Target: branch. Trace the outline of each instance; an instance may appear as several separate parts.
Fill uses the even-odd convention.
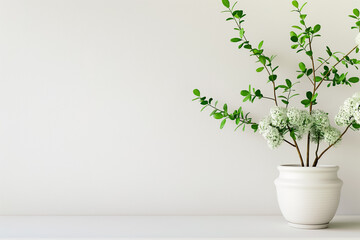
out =
[[[292,142],[287,141],[289,140],[284,139],[285,142],[294,147],[296,147],[296,145],[291,143]]]
[[[349,55],[357,48],[358,48],[358,45],[356,46],[350,51],[345,55],[344,54],[343,58],[338,61],[328,72],[322,79],[319,83],[320,84],[316,87],[316,91],[318,89],[324,80],[331,72],[337,65],[341,62]]]
[[[275,103],[276,106],[278,106],[276,92],[276,86],[274,82],[275,81],[272,81],[273,89],[274,98],[273,99]],[[233,11],[229,8],[228,8],[233,18],[233,19],[238,27],[239,31],[241,29],[241,25],[240,24],[233,15]],[[269,70],[267,66],[265,65],[267,64],[262,64],[270,77],[272,75]],[[243,37],[245,40],[245,41],[249,42],[246,37],[244,33]],[[261,64],[259,57],[256,55],[255,55],[258,59]],[[263,54],[261,55],[265,57]]]
[[[292,138],[294,143],[295,144],[290,144],[293,145],[294,145],[297,151],[301,162],[301,166],[304,167],[304,162],[302,156],[302,155],[298,146],[297,142],[295,138]],[[291,130],[289,126],[287,124],[287,127],[289,131],[290,133],[291,131]]]
[[[319,156],[319,157],[316,158],[313,164],[313,167],[316,167],[319,159],[332,147],[342,138],[351,126],[353,124],[349,124],[347,127],[337,140],[332,144],[327,147]]]

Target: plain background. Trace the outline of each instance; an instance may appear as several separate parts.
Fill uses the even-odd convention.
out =
[[[202,94],[219,100],[220,105],[226,102],[231,110],[241,105],[252,113],[254,120],[258,121],[267,114],[272,105],[270,101],[257,101],[253,104],[243,104],[239,92],[250,84],[262,89],[265,95],[271,95],[271,85],[266,83],[266,73],[256,73],[257,64],[247,51],[239,50],[229,39],[236,36],[233,23],[224,21],[229,16],[220,12],[224,9],[220,0],[177,0],[137,0],[133,1],[113,0],[34,0],[30,1],[2,0],[0,4],[0,215],[256,215],[279,214],[273,181],[278,175],[276,166],[287,163],[298,163],[296,151],[285,144],[275,151],[270,150],[261,136],[250,131],[234,131],[234,124],[229,123],[223,130],[219,130],[219,121],[209,117],[209,111],[200,112],[201,105],[191,101],[193,88],[199,88]],[[237,5],[247,13],[245,26],[248,38],[256,44],[263,39],[267,55],[277,54],[276,62],[279,66],[279,81],[289,78],[295,82],[298,61],[309,63],[309,59],[290,49],[289,33],[293,24],[298,24],[298,16],[291,12],[291,1],[243,0]],[[353,48],[356,31],[349,29],[353,22],[348,16],[359,3],[355,0],[341,1],[311,0],[305,10],[308,14],[308,24],[321,24],[323,38],[317,39],[314,48],[315,56],[326,56],[325,45],[336,51],[346,52]],[[339,147],[332,149],[320,163],[340,165],[339,177],[345,182],[338,214],[360,214],[360,184],[359,133],[349,132]],[[318,107],[330,113],[331,120],[345,99],[360,89],[359,84],[352,87],[321,88]],[[307,79],[302,79],[297,91],[303,95],[310,85]],[[359,76],[352,68],[349,74]]]

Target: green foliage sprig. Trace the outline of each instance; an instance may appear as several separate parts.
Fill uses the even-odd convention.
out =
[[[263,120],[260,125],[250,118],[250,112],[245,113],[241,107],[231,113],[225,103],[222,109],[217,108],[217,101],[212,105],[213,99],[201,95],[198,89],[192,90],[195,96],[194,101],[198,100],[203,107],[201,111],[208,107],[212,108],[211,116],[221,121],[220,126],[221,130],[225,125],[227,120],[235,121],[236,129],[242,126],[243,131],[248,124],[256,132],[260,127],[260,132],[265,132],[269,141],[277,140],[272,144],[277,147],[283,141],[296,149],[303,166],[310,166],[309,158],[311,139],[315,138],[316,148],[315,153],[316,157],[313,166],[317,165],[319,159],[342,138],[348,129],[356,130],[360,128],[360,123],[352,121],[347,124],[345,131],[341,134],[334,128],[328,126],[322,130],[316,125],[327,119],[327,114],[318,109],[315,116],[311,116],[314,112],[313,108],[318,102],[319,95],[318,89],[325,81],[328,87],[336,87],[341,85],[350,86],[359,82],[359,78],[355,76],[350,76],[348,69],[353,66],[357,71],[360,60],[349,56],[354,52],[359,53],[360,33],[357,40],[358,44],[345,54],[339,51],[332,51],[329,45],[325,47],[326,56],[316,56],[313,47],[313,42],[321,36],[321,24],[316,24],[312,27],[305,22],[308,16],[303,10],[307,3],[300,5],[297,0],[292,1],[293,8],[292,12],[298,13],[298,24],[292,26],[293,30],[290,33],[291,48],[298,53],[303,53],[308,57],[308,61],[298,63],[297,82],[286,78],[281,81],[275,71],[280,67],[274,63],[275,55],[267,56],[263,47],[264,41],[254,44],[247,39],[245,29],[243,25],[246,15],[242,9],[235,9],[237,2],[230,4],[229,0],[222,0],[222,4],[226,8],[223,12],[231,15],[225,20],[234,22],[236,35],[229,40],[233,43],[237,43],[238,49],[244,49],[250,52],[250,56],[254,56],[258,65],[255,71],[259,73],[266,72],[266,82],[270,84],[273,92],[272,96],[264,96],[261,89],[253,88],[250,84],[248,89],[240,91],[243,101],[253,103],[257,100],[272,100],[276,108],[271,111],[272,120]],[[295,92],[294,86],[302,82],[303,78],[310,84],[310,88],[300,101],[306,110],[287,109],[294,97],[301,95]],[[297,142],[301,136],[307,132],[307,150],[304,159]],[[355,20],[355,24],[350,28],[360,30],[360,11],[355,8],[349,17]],[[323,152],[319,153],[319,147],[321,138],[325,138],[330,144]],[[275,129],[271,134],[267,129],[262,129],[261,124],[265,124],[270,129]],[[281,138],[287,133],[292,141]],[[297,122],[297,127],[291,126],[291,121]],[[301,125],[306,123],[309,128],[302,128]],[[312,123],[313,118],[319,122]],[[279,107],[282,102],[284,107]],[[346,69],[340,69],[341,65]],[[304,118],[304,122],[298,120]],[[286,119],[281,121],[277,119]]]

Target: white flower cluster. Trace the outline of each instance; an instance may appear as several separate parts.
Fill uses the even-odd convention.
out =
[[[340,107],[339,112],[336,116],[335,121],[338,126],[347,126],[355,121],[356,123],[360,124],[360,93],[355,93],[352,97],[345,100],[344,105]]]
[[[311,138],[312,141],[317,142],[323,140],[328,143],[330,144],[334,144],[339,138],[341,134],[340,131],[330,125],[330,122],[327,113],[321,110],[315,110],[313,111],[312,112],[313,124],[311,128],[310,134]]]
[[[313,120],[311,116],[307,111],[294,108],[290,108],[287,112],[288,121],[289,123],[289,127],[290,127],[295,130],[295,134],[298,139],[300,139],[305,135],[303,134],[307,133],[312,125]]]
[[[274,149],[281,145],[283,139],[282,138],[279,131],[276,127],[272,125],[272,121],[271,116],[268,116],[261,121],[260,120],[259,127],[259,131],[267,141],[268,145],[271,149]]]
[[[284,134],[293,129],[297,139],[301,139],[306,134],[310,132],[311,139],[316,142],[322,140],[330,144],[333,144],[337,142],[340,136],[340,131],[330,125],[328,114],[320,110],[314,110],[311,115],[307,111],[294,108],[287,109],[279,107],[275,107],[270,110],[270,115],[268,116],[259,123],[259,131],[267,141],[270,148],[274,149],[280,146],[284,139]]]

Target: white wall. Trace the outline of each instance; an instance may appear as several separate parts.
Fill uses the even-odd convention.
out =
[[[232,30],[233,24],[226,22],[221,1],[197,0],[168,1],[78,0],[1,0],[0,5],[0,215],[74,215],[208,215],[279,214],[273,182],[277,175],[276,165],[287,163],[298,163],[296,152],[285,145],[274,151],[269,150],[261,136],[250,131],[234,133],[232,123],[219,131],[219,122],[200,112],[200,104],[191,101],[193,88],[199,88],[205,94],[226,103],[233,109],[243,102],[238,92],[250,83],[271,94],[271,86],[265,84],[266,74],[257,74],[255,61],[228,40],[236,34]],[[291,2],[242,0],[239,4],[248,13],[246,25],[248,38],[257,42],[264,39],[266,52],[278,55],[277,62],[280,66],[280,79],[287,77],[295,81],[297,62],[308,59],[295,54],[290,48],[289,31],[298,18],[291,10]],[[347,51],[353,47],[356,32],[349,29],[352,23],[347,16],[354,7],[360,7],[357,0],[341,1],[316,0],[308,3],[309,20],[311,24],[322,23],[324,38],[315,45],[315,56],[325,55],[324,43],[339,51]],[[339,174],[345,182],[339,214],[360,214],[360,192],[358,188],[360,163],[358,155],[359,133],[350,132],[341,144],[320,162],[324,164],[336,164],[341,166]],[[344,99],[360,89],[358,85],[352,88],[342,87],[320,90],[320,107],[334,115]],[[257,121],[268,112],[272,102],[258,102],[253,105],[243,104],[246,109],[250,109]],[[310,85],[304,79],[300,88],[304,90]]]

